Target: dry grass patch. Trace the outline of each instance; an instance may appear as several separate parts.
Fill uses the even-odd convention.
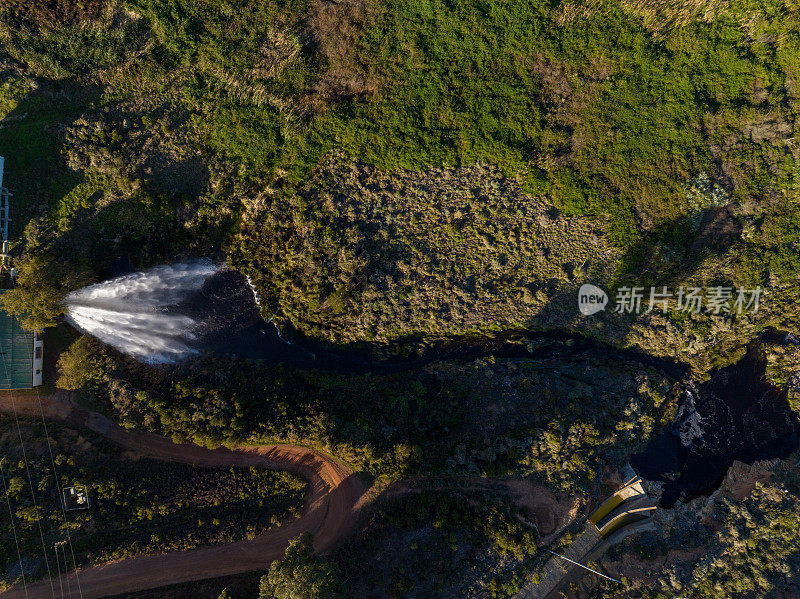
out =
[[[620,0],[623,8],[641,18],[646,28],[655,35],[662,35],[674,28],[688,25],[696,20],[711,22],[725,12],[728,8],[728,0]]]
[[[114,3],[109,0],[85,0],[81,2],[70,0],[10,0],[0,8],[0,17],[8,18],[17,23],[36,29],[49,29],[90,21],[96,21],[102,18]]]
[[[316,91],[322,96],[316,101],[340,97],[348,97],[369,95],[377,90],[377,80],[372,68],[363,61],[361,55],[361,36],[365,30],[375,24],[378,14],[378,10],[371,0],[347,0],[340,2],[333,2],[326,0],[317,0],[312,6],[306,20],[306,35],[310,43],[318,49],[326,64],[320,80],[316,86]]]
[[[621,0],[620,4],[625,11],[641,19],[645,27],[654,35],[662,36],[674,28],[687,25],[697,20],[711,22],[727,10],[729,6],[727,0]],[[589,0],[585,2],[563,2],[556,11],[555,20],[561,25],[572,24],[609,10],[609,4],[604,0]]]

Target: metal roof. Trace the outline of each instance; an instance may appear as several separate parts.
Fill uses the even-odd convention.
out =
[[[4,310],[0,310],[0,389],[25,389],[33,387],[34,334],[23,329],[16,318],[7,314]],[[1,295],[7,290],[0,290]]]

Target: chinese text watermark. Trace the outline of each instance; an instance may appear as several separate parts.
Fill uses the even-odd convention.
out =
[[[670,310],[687,313],[728,314],[754,313],[758,311],[763,290],[759,287],[750,289],[721,286],[699,287],[680,286],[673,291],[666,286],[640,287],[631,287],[623,286],[616,289],[615,304],[612,311],[618,313],[649,313],[655,311],[666,313]],[[599,287],[586,283],[580,289],[578,295],[578,310],[584,315],[591,315],[605,309],[609,302],[608,295]]]

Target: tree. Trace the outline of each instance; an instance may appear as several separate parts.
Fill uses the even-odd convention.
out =
[[[272,562],[268,574],[261,579],[259,599],[332,599],[346,596],[346,591],[334,564],[314,553],[312,533],[304,533],[290,541],[283,560]]]
[[[19,495],[25,491],[26,485],[24,479],[18,476],[14,476],[8,481],[7,492],[10,497],[15,497]]]
[[[67,293],[88,283],[90,278],[86,269],[42,255],[28,255],[17,262],[19,272],[15,287],[3,293],[0,299],[0,305],[8,314],[18,317],[23,328],[33,331],[41,331],[45,328],[55,325],[57,318],[66,311],[62,302]]]
[[[84,335],[71,344],[68,350],[61,355],[58,360],[59,378],[56,385],[62,389],[69,390],[92,389],[103,381],[106,373],[110,366],[110,361],[102,348],[93,338]]]

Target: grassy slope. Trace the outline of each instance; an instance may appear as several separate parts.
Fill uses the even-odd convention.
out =
[[[797,273],[794,135],[798,69],[795,10],[778,2],[756,6],[742,1],[706,15],[692,3],[660,15],[657,3],[596,3],[591,10],[539,2],[367,2],[335,10],[317,2],[258,2],[235,7],[216,1],[138,0],[129,6],[141,16],[105,16],[93,24],[28,32],[10,27],[4,45],[27,72],[59,81],[27,94],[0,133],[0,146],[16,148],[8,165],[24,215],[46,212],[28,251],[66,253],[94,267],[123,252],[146,264],[182,251],[202,252],[233,238],[232,260],[255,276],[274,314],[315,335],[333,339],[390,341],[413,333],[448,334],[522,324],[564,327],[573,323],[531,310],[529,297],[545,286],[550,308],[588,276],[607,285],[635,274],[636,280],[761,285],[792,281]],[[390,286],[376,291],[365,283],[374,268],[392,271],[392,260],[410,261],[379,242],[342,266],[313,273],[282,246],[327,246],[327,254],[347,255],[355,246],[337,212],[347,208],[363,215],[372,199],[355,190],[349,206],[318,206],[336,180],[319,181],[320,200],[295,193],[321,158],[335,148],[378,167],[391,179],[396,169],[487,162],[518,181],[523,192],[545,199],[569,215],[586,215],[617,250],[604,258],[613,275],[582,272],[535,243],[523,248],[500,238],[500,269],[475,272],[488,290],[464,288],[473,312],[484,316],[478,326],[437,310],[437,300]],[[447,265],[448,246],[428,252],[424,229],[444,233],[460,225],[452,219],[404,223],[402,211],[393,216],[419,261]],[[553,277],[540,268],[515,283],[504,280],[503,253],[529,264],[542,260],[573,271],[553,294]],[[720,216],[707,197],[688,198],[687,188],[705,171],[729,203]],[[492,219],[508,209],[513,229],[515,206],[498,206],[480,196],[467,200],[490,221],[476,223],[478,236],[490,231]],[[479,244],[469,242],[457,263],[488,263]],[[429,285],[451,304],[452,276],[437,274]],[[687,329],[677,320],[678,337],[717,327],[721,323],[702,318]],[[613,341],[625,341],[631,322],[604,323]],[[398,326],[370,325],[368,312],[392,314]],[[628,340],[663,354],[634,331]],[[422,208],[438,208],[438,191],[423,200]],[[19,76],[7,74],[9,106]],[[378,226],[391,235],[392,224],[377,210]],[[583,243],[566,232],[561,246]],[[318,313],[327,298],[336,315]],[[189,190],[175,179],[199,181]],[[79,32],[68,45],[65,32]]]

